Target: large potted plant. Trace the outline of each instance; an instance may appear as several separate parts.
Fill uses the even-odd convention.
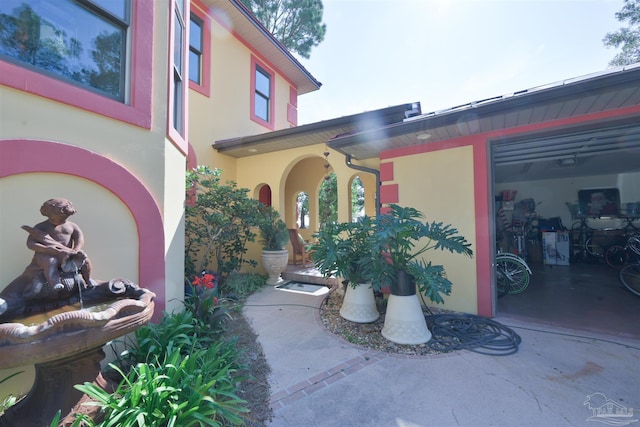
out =
[[[423,254],[430,250],[440,250],[458,253],[471,257],[473,253],[468,242],[450,225],[445,225],[441,222],[423,222],[423,214],[414,208],[391,205],[389,212],[376,218],[373,250],[372,269],[371,273],[377,278],[377,286],[390,288],[390,292],[382,335],[389,340],[401,344],[419,344],[427,342],[431,337],[416,292],[418,290],[433,302],[444,303],[442,295],[450,295],[452,285],[447,277],[443,265],[435,265],[423,258]]]
[[[289,253],[286,247],[289,237],[287,226],[281,218],[277,210],[270,206],[262,205],[259,209],[261,214],[258,225],[259,231],[259,240],[263,248],[261,257],[263,265],[269,276],[267,284],[272,285],[276,285],[282,282],[281,274],[286,268],[289,257]]]
[[[342,278],[345,289],[345,293],[340,311],[340,316],[349,321],[360,323],[369,323],[379,319],[379,314],[375,301],[370,273],[372,238],[374,229],[372,220],[368,217],[362,217],[355,222],[347,223],[326,223],[319,233],[314,234],[315,241],[310,248],[312,258],[318,270],[326,277],[334,276]]]

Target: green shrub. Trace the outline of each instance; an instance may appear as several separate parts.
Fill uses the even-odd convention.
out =
[[[17,403],[21,396],[7,395],[0,403],[0,416],[9,408]],[[0,384],[1,384],[20,374],[21,374],[25,371],[18,371],[0,380]]]
[[[186,357],[179,348],[174,348],[163,356],[156,358],[156,363],[141,363],[132,368],[127,375],[115,365],[110,366],[120,372],[124,378],[115,392],[111,395],[93,383],[86,383],[74,387],[94,399],[103,410],[104,420],[94,426],[101,427],[127,427],[202,426],[241,425],[243,421],[242,414],[247,412],[244,401],[237,396],[237,388],[234,376],[237,366],[238,353],[231,342],[220,342],[205,349],[192,349]],[[90,425],[95,425],[89,420],[85,420]]]
[[[225,296],[231,298],[244,299],[256,291],[261,289],[265,286],[268,276],[254,273],[247,273],[233,272],[226,277],[224,281],[224,288]]]
[[[185,209],[185,273],[187,278],[192,278],[205,270],[212,270],[217,272],[223,277],[247,264],[256,267],[257,261],[245,258],[247,251],[246,243],[255,241],[256,235],[255,228],[262,218],[259,209],[262,205],[259,201],[248,197],[249,189],[239,188],[234,181],[222,181],[222,170],[200,166],[187,172],[186,183],[188,202]]]
[[[193,349],[199,349],[206,348],[210,345],[215,345],[217,334],[196,318],[192,312],[186,310],[176,313],[166,314],[158,324],[149,323],[136,330],[134,334],[135,339],[125,339],[124,343],[127,350],[120,354],[118,362],[123,369],[141,363],[154,363],[165,358],[166,354],[171,352],[175,349],[180,349],[185,356]]]
[[[75,387],[96,401],[90,404],[100,405],[104,420],[96,423],[85,415],[78,415],[73,426],[105,427],[118,426],[143,426],[148,427],[241,425],[244,421],[243,417],[248,411],[246,402],[238,397],[240,381],[244,381],[247,369],[241,362],[241,351],[236,347],[237,338],[231,339],[225,338],[220,329],[214,329],[204,322],[191,309],[165,315],[159,324],[146,324],[134,332],[134,339],[124,339],[126,349],[110,367],[122,380],[113,394],[108,393],[93,383],[86,383]]]

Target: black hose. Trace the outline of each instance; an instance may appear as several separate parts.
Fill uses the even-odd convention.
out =
[[[460,350],[467,350],[485,355],[504,356],[516,353],[521,342],[520,336],[511,329],[497,322],[487,318],[470,314],[440,314],[424,316],[432,333],[432,338],[426,345],[435,351],[446,352]]]

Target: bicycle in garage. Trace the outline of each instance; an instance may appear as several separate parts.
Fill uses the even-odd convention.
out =
[[[496,282],[498,297],[502,297],[508,294],[518,294],[523,292],[528,286],[532,272],[525,260],[515,254],[499,252],[496,255]]]
[[[619,272],[619,278],[623,286],[624,286],[631,292],[640,297],[640,234],[635,234],[628,239],[625,249],[628,251],[631,257],[635,258],[634,262],[628,264],[621,268]]]

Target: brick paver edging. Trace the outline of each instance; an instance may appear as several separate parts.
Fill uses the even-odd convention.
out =
[[[270,400],[271,407],[275,411],[289,404],[312,394],[317,391],[350,375],[366,367],[376,363],[388,357],[387,353],[372,351],[367,351],[358,356],[339,364],[332,368],[323,372],[317,374],[303,381],[271,395]]]

